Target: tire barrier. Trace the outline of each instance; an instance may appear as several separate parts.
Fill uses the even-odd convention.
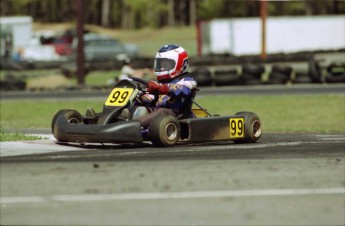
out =
[[[285,63],[273,64],[271,67],[260,62],[254,62],[251,64],[236,64],[216,66],[198,66],[191,70],[191,74],[195,79],[199,86],[225,86],[248,85],[277,84],[285,84],[289,83],[296,84],[319,83],[345,83],[345,62],[342,57],[338,57],[337,61],[333,58],[330,60],[326,58],[317,58],[315,57],[303,62],[295,62],[299,65]],[[1,79],[0,84],[1,91],[20,90],[26,90],[26,81],[10,74]],[[74,77],[76,73],[76,65],[72,63],[65,63],[55,68],[60,68],[61,74],[65,75],[67,78]],[[108,62],[96,64],[85,64],[85,71],[86,75],[90,71],[99,69],[98,66],[106,67],[106,65],[115,65]],[[13,64],[10,65],[18,71],[24,71],[23,64]],[[96,89],[106,89],[106,86],[96,87]],[[10,63],[5,61],[0,64],[2,65]],[[43,87],[37,89],[46,89]],[[69,87],[71,90],[73,87]]]
[[[212,82],[212,78],[210,70],[206,67],[198,67],[200,68],[196,68],[193,72],[192,70],[191,74],[194,78],[199,86],[211,86],[213,81]]]
[[[292,67],[288,65],[278,64],[272,65],[268,75],[267,82],[264,75],[265,71],[265,66],[260,64],[245,64],[241,66],[242,72],[240,75],[233,65],[228,67],[215,68],[211,69],[205,66],[195,68],[192,74],[198,83],[199,86],[223,86],[246,85],[278,84],[285,84],[290,83],[297,84],[320,83],[324,82],[331,83],[345,83],[345,63],[331,63],[325,70],[325,66],[321,67],[319,61],[315,60],[310,60],[306,65],[306,70],[302,70],[294,71]]]
[[[246,64],[242,66],[242,73],[241,80],[241,84],[246,85],[258,85],[263,84],[262,77],[262,75],[265,71],[265,67],[262,65],[252,65]]]
[[[313,83],[322,83],[322,71],[319,62],[315,60],[310,60],[308,63],[308,73],[310,78]]]
[[[329,83],[344,83],[345,81],[345,63],[333,63],[327,67],[327,73],[325,79],[326,82]]]
[[[285,84],[290,81],[291,81],[291,78],[292,68],[288,66],[280,65],[273,65],[272,68],[271,72],[269,76],[269,84]]]
[[[240,77],[236,69],[223,69],[221,70],[216,70],[214,73],[214,83],[216,86],[235,85],[240,85]]]
[[[26,88],[26,82],[23,80],[12,75],[6,75],[4,79],[2,80],[0,80],[0,87],[1,91],[8,91],[21,90],[25,90]]]
[[[291,81],[295,84],[304,84],[311,83],[313,82],[311,78],[308,73],[304,72],[296,72],[295,74],[295,78]]]
[[[242,66],[242,73],[245,74],[249,74],[253,76],[256,76],[257,78],[261,78],[261,76],[265,71],[265,69],[263,65],[254,65],[246,64]]]

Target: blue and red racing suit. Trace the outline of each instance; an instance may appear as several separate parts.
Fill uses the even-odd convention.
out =
[[[144,126],[148,126],[149,123],[154,116],[161,114],[173,115],[175,116],[179,113],[183,105],[184,100],[192,95],[192,90],[197,87],[197,83],[193,78],[188,76],[177,78],[168,83],[163,83],[169,88],[165,94],[160,94],[158,100],[155,105],[153,112],[146,116],[141,119],[140,120]],[[150,104],[154,99],[154,94],[146,94],[142,96],[143,103]]]

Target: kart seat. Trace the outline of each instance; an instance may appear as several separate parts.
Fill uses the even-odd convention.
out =
[[[177,117],[179,120],[182,119],[189,118],[191,114],[191,111],[194,99],[196,95],[197,91],[199,91],[199,89],[195,88],[191,90],[191,95],[188,97],[184,99],[182,106],[178,114],[177,113]]]

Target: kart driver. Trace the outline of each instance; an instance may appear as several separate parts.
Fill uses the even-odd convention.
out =
[[[141,97],[143,102],[148,105],[154,101],[156,95],[158,95],[158,99],[155,104],[153,112],[150,113],[140,118],[141,125],[145,128],[149,126],[151,120],[155,117],[162,114],[165,115],[177,116],[183,105],[184,98],[192,96],[192,89],[197,88],[197,83],[192,77],[188,76],[188,67],[189,65],[187,52],[181,47],[177,45],[166,45],[160,48],[155,57],[154,66],[154,73],[157,77],[157,81],[148,81],[147,88],[149,94],[145,94]]]

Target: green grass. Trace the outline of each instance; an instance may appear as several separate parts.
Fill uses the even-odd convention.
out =
[[[12,133],[0,132],[0,142],[9,141],[16,141],[23,140],[27,141],[34,140],[42,140],[42,137],[34,135],[30,135],[19,133]]]
[[[206,98],[201,98],[197,101],[207,107],[212,113],[216,113],[221,115],[232,114],[241,111],[251,111],[257,113],[261,119],[263,123],[265,131],[278,132],[295,132],[340,133],[345,133],[345,96],[341,95],[288,95],[286,96],[247,96],[223,97],[210,96]]]
[[[283,95],[281,96],[209,96],[197,97],[196,101],[208,110],[211,114],[230,115],[240,111],[248,111],[257,112],[263,123],[264,131],[269,132],[284,132],[289,133],[296,132],[300,133],[304,132],[317,133],[345,133],[345,95]],[[0,119],[2,129],[42,128],[50,128],[53,115],[60,109],[74,109],[80,111],[83,115],[87,107],[92,107],[98,112],[102,110],[103,105],[102,100],[98,101],[93,100],[75,101],[26,101],[22,100],[14,101],[5,101],[1,100]]]
[[[83,115],[87,107],[93,107],[97,111],[101,111],[102,107],[102,102],[98,101],[36,101],[1,101],[1,121],[0,119],[2,129],[10,129],[33,128],[50,128],[50,124],[53,116],[58,110],[63,109],[74,109],[80,111]]]
[[[85,83],[88,85],[100,86],[105,85],[106,85],[108,81],[117,77],[120,75],[120,71],[116,70],[118,71],[93,71],[88,74],[85,79]]]

